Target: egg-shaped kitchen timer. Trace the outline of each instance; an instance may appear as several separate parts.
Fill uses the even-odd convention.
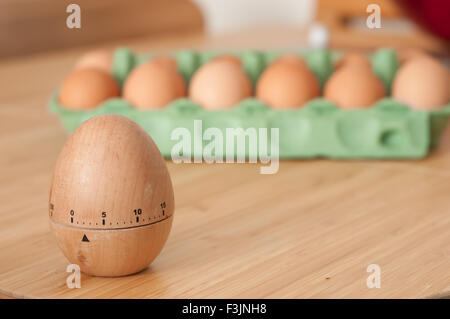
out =
[[[110,114],[96,116],[86,121],[76,129],[63,148],[57,160],[50,191],[49,208],[49,221],[59,246],[68,260],[74,264],[78,264],[84,273],[97,276],[120,276],[135,273],[147,267],[161,251],[168,237],[172,223],[174,208],[174,196],[171,181],[164,159],[152,139],[141,127],[131,120],[123,116]]]

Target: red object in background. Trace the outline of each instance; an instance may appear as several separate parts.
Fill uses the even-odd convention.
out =
[[[398,0],[398,1],[411,17],[417,22],[427,28],[431,32],[448,40],[450,40],[450,0]]]

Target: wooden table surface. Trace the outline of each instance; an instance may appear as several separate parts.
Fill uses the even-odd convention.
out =
[[[149,268],[138,274],[120,278],[101,278],[82,275],[80,289],[67,289],[66,282],[68,262],[58,248],[49,230],[47,212],[50,179],[57,155],[67,137],[58,119],[45,110],[48,99],[83,49],[57,52],[0,62],[0,296],[40,298],[121,298],[231,298],[238,297],[261,298],[347,297],[364,298],[406,298],[448,296],[450,292],[450,140],[448,134],[440,147],[422,161],[344,161],[320,160],[281,161],[278,174],[259,175],[259,165],[247,164],[168,164],[174,185],[176,204],[175,218],[171,235],[161,254]],[[242,34],[210,39],[199,36],[184,36],[172,39],[142,40],[125,43],[140,51],[172,49],[184,47],[299,47],[302,36],[300,31],[265,30],[252,34]],[[381,268],[381,288],[368,288],[366,267],[377,263]]]

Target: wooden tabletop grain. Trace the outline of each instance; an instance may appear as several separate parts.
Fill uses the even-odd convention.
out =
[[[66,283],[68,262],[58,248],[50,232],[47,214],[50,180],[56,157],[67,137],[58,119],[47,112],[46,105],[52,91],[60,82],[84,47],[0,62],[0,297],[39,298],[237,298],[306,298],[310,297],[397,298],[440,297],[450,295],[450,134],[446,135],[442,144],[424,160],[410,161],[350,161],[314,160],[281,161],[278,174],[259,175],[259,164],[168,164],[174,185],[176,208],[172,232],[162,253],[148,269],[135,275],[118,278],[81,277],[81,289],[68,289]],[[199,36],[185,36],[172,39],[142,40],[126,43],[139,51],[168,50],[185,47],[276,47],[297,48],[301,43],[302,31],[264,30],[253,35],[244,33],[211,39]],[[378,264],[381,270],[381,287],[369,289],[366,284],[369,264]]]

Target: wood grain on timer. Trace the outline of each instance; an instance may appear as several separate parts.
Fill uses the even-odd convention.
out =
[[[84,273],[99,276],[120,276],[135,273],[147,267],[161,251],[168,237],[172,223],[174,208],[174,198],[171,180],[164,160],[150,136],[134,122],[122,116],[116,115],[100,115],[85,121],[73,134],[62,149],[57,161],[50,190],[49,213],[50,225],[65,256],[71,263],[78,264]]]

